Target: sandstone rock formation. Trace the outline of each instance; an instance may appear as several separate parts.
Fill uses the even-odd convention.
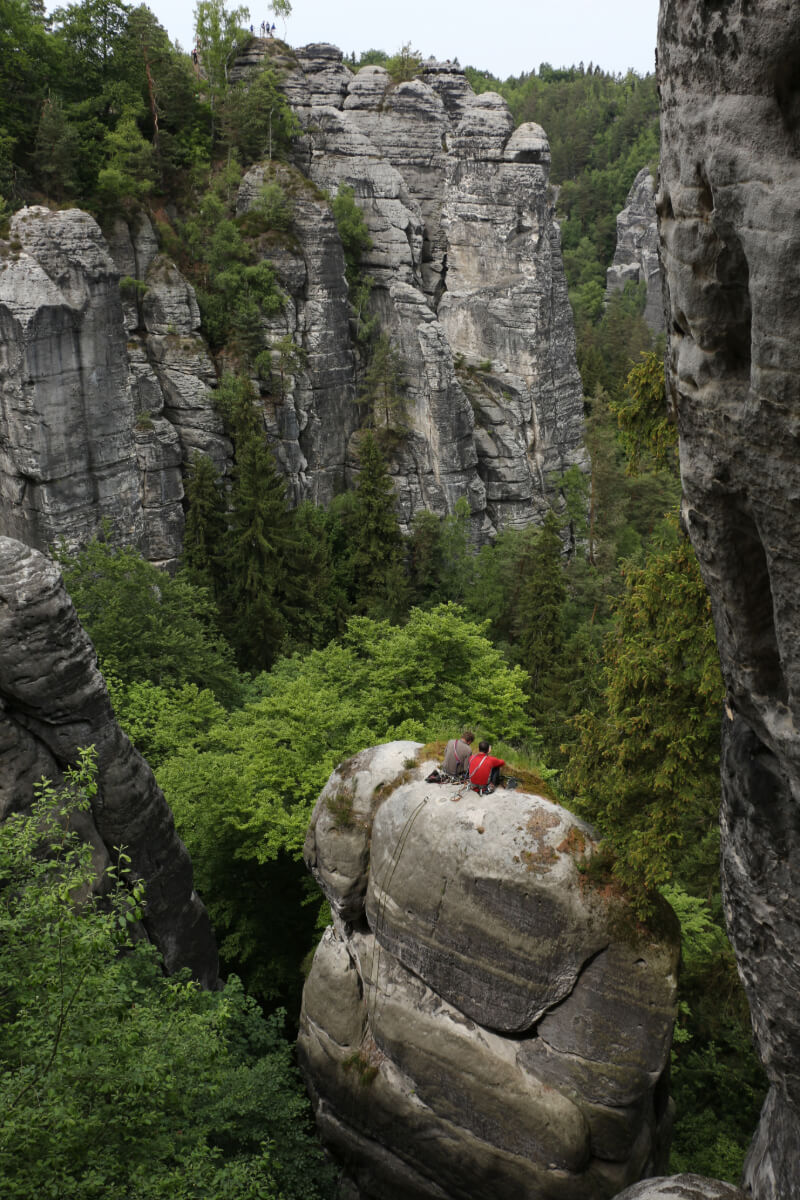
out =
[[[19,212],[11,220],[10,239],[0,254],[0,531],[43,550],[61,540],[72,550],[86,543],[106,521],[116,543],[137,545],[149,559],[169,566],[181,553],[183,523],[181,466],[195,448],[212,455],[221,468],[231,454],[210,397],[214,370],[199,331],[199,313],[193,291],[169,260],[159,254],[150,221],[142,215],[129,226],[118,220],[110,239],[114,255],[93,218],[77,210],[54,212],[36,206]],[[120,274],[131,279],[123,296],[119,289]]]
[[[644,319],[653,332],[660,333],[665,330],[664,305],[655,196],[655,182],[648,167],[644,167],[637,175],[627,197],[625,206],[617,218],[617,240],[613,262],[607,273],[607,294],[623,289],[628,282],[646,283],[647,291]]]
[[[679,428],[684,517],[710,593],[728,699],[723,724],[722,875],[727,924],[751,1007],[757,1046],[772,1085],[746,1165],[744,1187],[757,1200],[796,1200],[800,1195],[800,826],[800,398],[800,285],[800,12],[796,6],[772,0],[726,5],[697,4],[695,0],[662,0],[658,52],[662,112],[661,187],[657,202],[670,301],[669,383]]]
[[[58,783],[65,768],[75,762],[78,749],[93,745],[97,751],[98,789],[90,813],[80,817],[80,832],[92,845],[99,870],[108,865],[114,849],[124,845],[134,875],[146,882],[145,930],[162,952],[169,972],[187,966],[205,986],[213,986],[217,977],[217,954],[207,914],[192,886],[192,869],[186,850],[176,834],[168,806],[148,766],[117,725],[91,643],[81,627],[56,567],[44,556],[14,540],[0,536],[0,819],[27,808],[33,799],[33,785],[44,776]]]
[[[283,86],[304,128],[295,161],[328,196],[342,184],[352,186],[374,242],[362,266],[375,282],[371,306],[402,356],[410,433],[399,442],[390,464],[402,519],[407,525],[420,506],[445,514],[461,496],[468,498],[477,534],[484,536],[505,525],[525,525],[559,501],[556,477],[572,464],[584,465],[581,389],[557,227],[548,193],[549,147],[543,129],[530,123],[516,130],[505,102],[493,92],[475,97],[462,71],[450,64],[426,63],[422,78],[395,85],[383,67],[365,67],[354,76],[335,47],[313,44],[278,62],[285,72]],[[291,299],[272,332],[291,336],[309,352],[308,365],[270,419],[273,436],[282,430],[284,462],[295,495],[324,500],[358,469],[350,438],[361,419],[352,403],[358,389],[357,362],[337,331],[348,327],[347,299],[325,205],[304,195],[296,205],[300,231],[298,252],[275,264]],[[256,41],[234,67],[233,78],[245,77],[273,47]],[[263,165],[250,172],[240,191],[239,211],[252,207],[265,174]]]
[[[684,1174],[677,1176],[646,1180],[619,1194],[616,1200],[744,1200],[744,1193],[738,1189],[727,1184],[702,1178],[693,1174]]]
[[[594,847],[590,830],[562,808],[538,796],[500,790],[489,797],[423,782],[433,763],[416,764],[417,743],[397,742],[360,753],[333,772],[315,808],[305,847],[305,859],[331,903],[333,919],[317,950],[304,993],[298,1048],[321,1135],[345,1169],[354,1196],[372,1200],[521,1197],[578,1200],[610,1197],[642,1175],[663,1169],[671,1119],[665,1076],[674,1017],[677,949],[674,936],[656,936],[637,926],[623,902],[593,887],[582,874]]]
[[[506,103],[493,93],[475,96],[462,72],[450,64],[426,63],[424,77],[395,86],[384,69],[372,66],[352,75],[334,46],[310,46],[282,58],[276,43],[256,40],[233,68],[232,79],[246,78],[268,52],[278,55],[285,90],[303,125],[294,167],[257,164],[243,180],[236,209],[242,215],[255,204],[268,171],[293,192],[293,236],[265,245],[287,299],[282,312],[263,322],[264,345],[279,359],[279,342],[292,339],[301,359],[280,373],[280,387],[262,387],[266,432],[296,503],[308,497],[323,504],[354,479],[359,469],[354,436],[365,416],[356,404],[364,365],[355,349],[342,248],[329,205],[340,183],[352,184],[374,240],[363,267],[373,279],[372,308],[401,355],[407,403],[406,432],[395,442],[391,464],[400,518],[407,528],[418,508],[450,513],[461,496],[468,500],[476,539],[484,539],[505,525],[526,525],[561,503],[557,479],[570,465],[584,466],[581,388],[558,234],[548,193],[549,149],[545,133],[532,123],[515,130]],[[115,541],[138,546],[151,561],[173,566],[182,549],[184,468],[195,451],[209,455],[224,474],[232,453],[213,405],[214,368],[199,332],[200,318],[194,291],[159,246],[150,220],[143,213],[116,221],[105,239],[92,217],[77,211],[53,212],[38,206],[13,216],[9,243],[0,243],[0,531],[44,550],[57,540],[77,549],[107,520]]]

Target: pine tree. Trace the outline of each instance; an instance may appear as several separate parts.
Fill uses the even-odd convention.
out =
[[[60,101],[57,97],[48,96],[43,103],[36,138],[34,157],[37,171],[48,194],[58,201],[74,194],[77,186],[77,176],[76,167],[80,150],[78,133],[67,119]]]
[[[379,431],[381,436],[401,436],[408,431],[408,425],[402,360],[399,353],[392,345],[387,335],[382,332],[373,343],[357,401],[367,411],[367,424],[372,428]]]

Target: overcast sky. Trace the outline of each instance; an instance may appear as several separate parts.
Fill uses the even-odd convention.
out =
[[[422,53],[484,69],[501,78],[538,68],[541,61],[556,66],[594,62],[609,71],[624,73],[629,67],[642,74],[653,70],[658,0],[492,0],[484,5],[471,0],[349,0],[337,5],[328,0],[296,0],[286,25],[275,16],[276,32],[295,47],[312,42],[332,42],[348,54],[374,48],[393,53],[407,42]],[[149,6],[174,39],[178,39],[186,50],[192,47],[194,21],[192,0],[149,0]],[[258,0],[258,7],[250,7],[250,19],[257,30],[269,14],[266,0]]]

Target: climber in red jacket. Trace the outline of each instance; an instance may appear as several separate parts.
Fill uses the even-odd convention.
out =
[[[506,764],[502,759],[492,756],[489,752],[491,748],[488,741],[484,740],[479,743],[478,753],[472,755],[469,764],[469,778],[471,786],[476,790],[484,788],[489,792],[493,792],[499,781],[500,768]]]

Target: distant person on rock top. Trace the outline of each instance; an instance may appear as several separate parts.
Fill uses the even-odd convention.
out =
[[[446,774],[456,777],[462,777],[466,775],[471,754],[471,747],[474,740],[474,734],[467,729],[460,738],[451,739],[447,744],[443,762],[443,769]]]
[[[485,788],[492,793],[499,781],[501,767],[505,765],[504,760],[493,756],[489,753],[491,748],[488,741],[482,740],[479,744],[478,753],[472,755],[469,764],[468,773],[471,786],[476,790]]]

